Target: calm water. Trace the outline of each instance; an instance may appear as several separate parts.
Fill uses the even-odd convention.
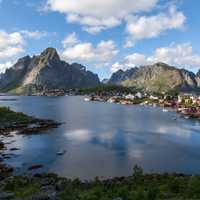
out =
[[[33,164],[44,164],[43,171],[54,172],[67,177],[78,177],[84,179],[94,178],[95,176],[110,177],[115,176],[130,175],[135,164],[142,166],[146,172],[173,172],[196,173],[200,174],[200,122],[193,120],[188,120],[178,117],[177,120],[173,120],[177,115],[173,112],[163,113],[161,108],[155,108],[139,106],[129,106],[96,102],[87,102],[83,101],[83,97],[16,97],[18,101],[10,101],[8,102],[0,101],[0,106],[9,106],[16,111],[21,111],[38,117],[54,119],[66,123],[56,129],[50,130],[46,134],[30,136],[17,136],[8,139],[8,141],[17,140],[8,147],[17,147],[21,149],[15,152],[16,155],[6,162],[17,168],[17,173],[23,172],[29,166]],[[62,156],[56,155],[59,150],[67,150],[66,154]],[[11,97],[1,97],[5,99]]]

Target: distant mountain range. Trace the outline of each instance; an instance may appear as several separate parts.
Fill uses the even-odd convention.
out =
[[[196,74],[193,73],[184,69],[179,69],[175,67],[167,65],[168,64],[162,63],[156,63],[156,64],[139,67],[135,67],[127,70],[126,71],[120,70],[112,74],[111,78],[109,79],[108,84],[113,84],[122,85],[128,87],[134,87],[132,86],[139,88],[147,90],[145,91],[162,92],[167,92],[171,90],[186,91],[184,92],[193,91],[200,91],[200,71]]]
[[[41,90],[58,89],[84,88],[95,87],[101,84],[98,75],[86,70],[86,68],[80,64],[75,63],[69,64],[61,60],[55,48],[48,48],[39,55],[31,57],[27,56],[20,58],[14,66],[6,70],[5,73],[0,75],[0,92],[26,93],[31,94]],[[196,74],[193,73],[184,69],[180,69],[163,63],[155,63],[157,64],[139,67],[135,67],[127,70],[126,71],[120,70],[112,74],[111,79],[104,79],[103,84],[121,85],[128,87],[134,87],[143,89],[147,91],[160,92],[166,92],[175,89],[181,91],[200,91],[200,71]]]
[[[38,90],[76,88],[93,87],[97,86],[101,83],[97,75],[89,71],[87,71],[85,67],[79,64],[75,63],[71,64],[71,65],[61,60],[55,48],[48,48],[43,51],[40,55],[31,57],[27,56],[20,58],[14,66],[8,69],[7,69],[5,73],[1,75],[0,82],[0,90],[4,92],[27,93],[33,93]]]

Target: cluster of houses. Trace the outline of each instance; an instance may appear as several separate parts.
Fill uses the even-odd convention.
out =
[[[164,108],[171,108],[180,113],[188,118],[190,117],[193,118],[200,118],[200,96],[193,94],[181,94],[177,96],[163,95],[156,95],[139,92],[138,92],[134,94],[127,94],[110,96],[98,95],[92,95],[88,97],[85,98],[86,101],[99,101],[103,102],[116,103],[126,105],[131,105],[136,104],[145,105],[160,106]]]
[[[196,118],[200,118],[200,96],[196,95],[180,95],[179,97],[178,95],[177,106],[178,104],[177,108],[177,112],[179,112],[183,114],[188,116],[189,117]]]

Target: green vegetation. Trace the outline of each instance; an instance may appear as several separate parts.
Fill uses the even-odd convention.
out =
[[[11,83],[8,84],[5,88],[1,89],[1,92],[6,93],[11,93],[11,91],[15,91],[17,87],[18,88],[20,85],[20,84],[18,80],[16,81],[15,81]]]
[[[112,200],[118,198],[125,200],[161,200],[165,199],[180,200],[196,200],[200,199],[200,176],[191,176],[162,174],[143,174],[143,170],[139,167],[135,165],[133,176],[125,178],[115,178],[111,180],[106,180],[102,181],[97,178],[93,181],[84,183],[77,179],[73,180],[66,179],[64,178],[60,178],[55,175],[42,175],[34,177],[16,177],[7,182],[5,180],[4,186],[2,191],[11,192],[15,194],[19,198],[23,198],[32,196],[32,195],[40,193],[43,189],[44,192],[44,182],[47,188],[54,188],[56,194],[58,199],[65,200]],[[62,187],[58,187],[58,185],[62,185]]]
[[[5,186],[4,190],[7,191],[12,191],[18,199],[19,198],[25,198],[30,196],[39,191],[39,185],[35,182],[33,182],[29,179],[28,179],[21,177],[15,177],[12,181],[8,181],[6,185]]]
[[[102,182],[97,179],[87,188],[83,185],[77,182],[74,186],[74,183],[66,185],[65,191],[60,195],[61,199],[66,200],[102,200],[112,200],[119,197],[125,200],[148,200],[175,199],[179,200],[188,199],[200,199],[200,177],[197,176],[193,177],[188,177],[168,175],[144,175],[142,169],[136,166],[134,168],[134,172],[133,176],[129,178],[122,181],[118,180],[111,182]]]
[[[11,110],[9,109],[11,108],[5,107],[0,107],[0,124],[9,123],[26,123],[30,122],[33,118],[28,116],[23,113],[19,112],[15,112]]]
[[[93,88],[80,89],[80,93],[83,94],[89,94],[93,93],[97,94],[108,93],[133,93],[137,91],[138,90],[134,87],[126,87],[115,85],[100,85],[100,86]]]
[[[128,83],[126,86],[114,85],[101,85],[97,87],[92,88],[88,88],[80,89],[79,91],[82,95],[87,94],[97,94],[95,95],[114,94],[118,93],[121,94],[128,94],[130,93],[134,94],[138,92],[144,92],[146,91],[145,87],[129,87]],[[179,95],[179,91],[176,89],[169,89],[165,91],[167,92],[160,92],[164,90],[158,89],[160,90],[156,90],[153,92],[149,92],[152,94],[159,97],[163,97],[163,95],[169,95],[175,97],[176,97]]]

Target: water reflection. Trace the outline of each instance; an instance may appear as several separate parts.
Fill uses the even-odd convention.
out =
[[[15,136],[16,142],[10,145],[19,148],[18,156],[7,161],[8,163],[20,168],[19,172],[23,172],[28,165],[37,163],[45,165],[43,171],[49,171],[56,172],[62,175],[70,177],[91,178],[97,176],[101,176],[108,177],[113,176],[130,175],[132,169],[135,164],[139,164],[147,171],[154,171],[161,172],[165,171],[172,172],[199,173],[200,169],[200,154],[199,150],[200,144],[200,124],[196,121],[180,118],[173,112],[163,113],[161,108],[156,108],[137,106],[126,106],[114,104],[108,104],[96,102],[84,102],[82,97],[18,97],[18,101],[7,102],[1,102],[1,105],[9,106],[15,110],[24,112],[41,117],[54,119],[65,123],[57,129],[52,129],[45,134],[27,137],[19,136]],[[56,155],[59,150],[67,150],[66,154],[62,156]]]
[[[67,138],[68,139],[73,141],[84,142],[90,141],[92,137],[92,132],[86,129],[76,129],[78,130],[74,130],[69,133],[67,133],[65,134]]]

